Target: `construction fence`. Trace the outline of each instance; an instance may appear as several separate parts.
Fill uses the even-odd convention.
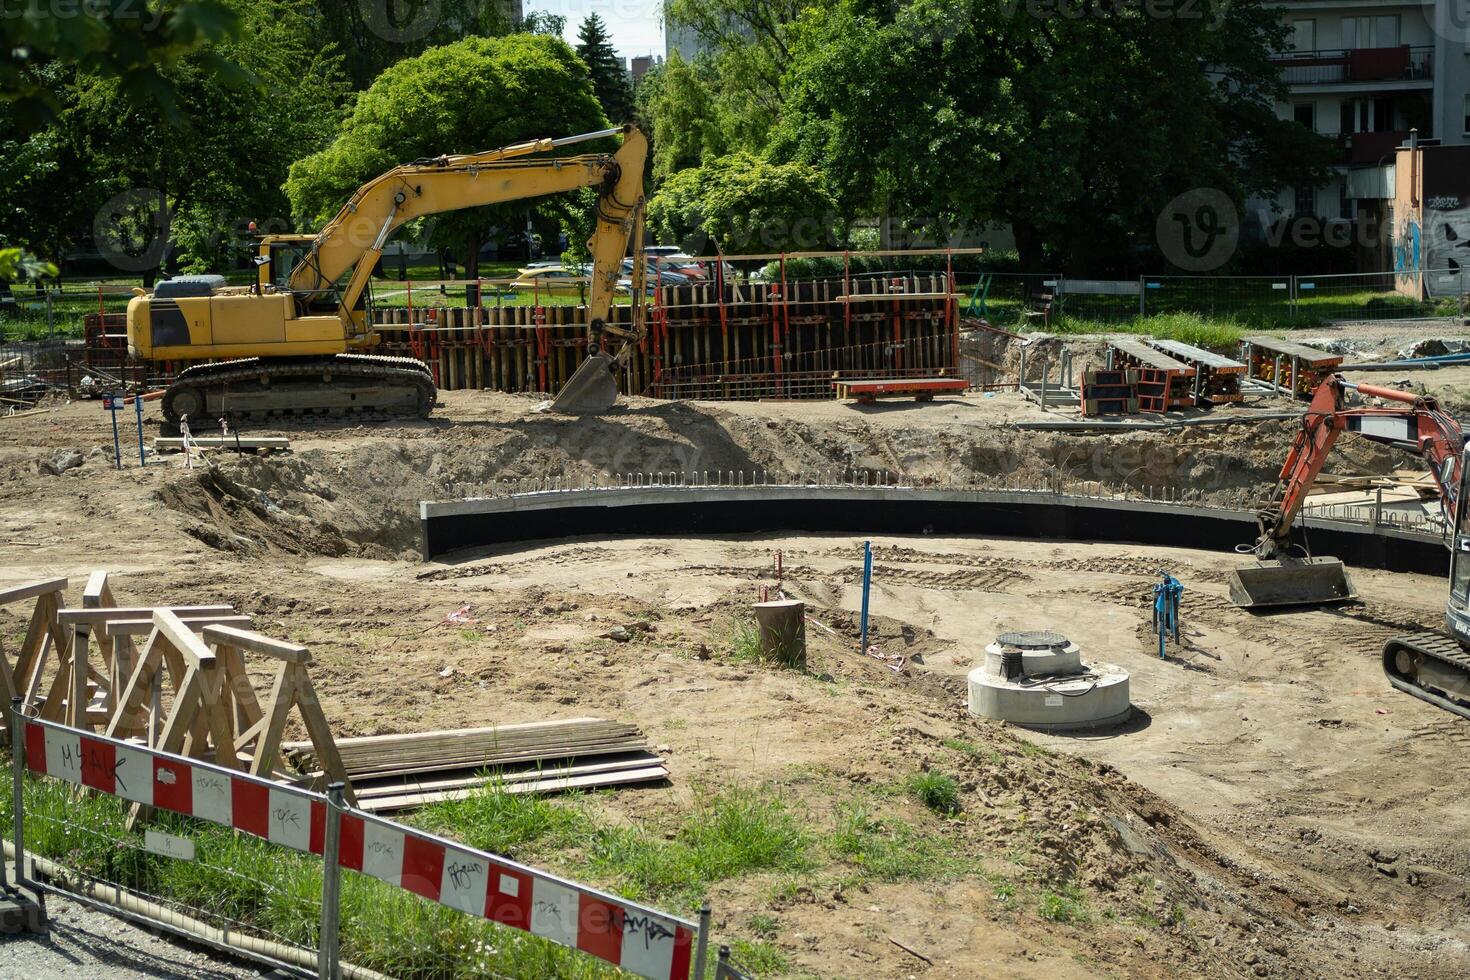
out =
[[[1296,325],[1311,326],[1329,321],[1368,321],[1465,317],[1470,286],[1470,270],[1458,267],[1403,276],[1390,272],[1323,275],[1247,276],[1141,276],[1135,279],[1105,280],[1070,278],[1059,273],[960,273],[957,288],[966,296],[961,302],[962,314],[1004,326],[1062,316],[1104,322],[1126,322],[1152,316],[1182,313],[1237,321],[1246,326],[1273,328]],[[1400,288],[1410,278],[1418,281],[1405,290]]]
[[[7,805],[0,805],[17,879],[40,893],[62,895],[162,930],[300,975],[330,977],[599,976],[616,974],[679,979],[707,976],[710,914],[706,905],[697,923],[351,807],[339,782],[322,793],[41,719],[15,699],[9,714],[12,786]],[[722,948],[715,968],[719,977],[742,977]]]

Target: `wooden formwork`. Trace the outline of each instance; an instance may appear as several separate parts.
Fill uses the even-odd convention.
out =
[[[646,311],[647,334],[621,371],[620,390],[669,398],[830,398],[832,377],[933,377],[956,373],[958,360],[957,298],[946,273],[895,273],[890,275],[837,277],[789,282],[711,282],[659,287]],[[587,341],[584,309],[570,306],[390,309],[379,311],[377,327],[388,350],[428,362],[441,390],[468,388],[555,393],[584,359]],[[615,325],[631,323],[632,307],[616,306],[610,318]]]
[[[1118,369],[1147,369],[1160,373],[1166,382],[1165,406],[1169,408],[1180,407],[1192,407],[1197,403],[1193,384],[1198,370],[1133,338],[1120,338],[1109,341],[1111,365]]]
[[[1298,343],[1269,337],[1251,336],[1241,340],[1242,357],[1247,367],[1248,377],[1301,398],[1309,398],[1321,382],[1341,365],[1343,357]]]
[[[1195,387],[1197,396],[1212,403],[1239,402],[1243,400],[1240,383],[1246,372],[1246,364],[1176,340],[1151,338],[1144,339],[1148,345],[1196,369]]]

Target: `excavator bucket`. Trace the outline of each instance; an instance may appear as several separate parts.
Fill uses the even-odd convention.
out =
[[[1238,567],[1231,574],[1228,581],[1231,600],[1236,606],[1244,608],[1261,608],[1327,604],[1355,600],[1357,596],[1343,563],[1334,557],[1264,560]]]
[[[551,411],[564,414],[601,414],[611,409],[617,403],[618,391],[616,377],[614,373],[614,359],[606,353],[599,352],[588,356],[567,381],[550,406]]]

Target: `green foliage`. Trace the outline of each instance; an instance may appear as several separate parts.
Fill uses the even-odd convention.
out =
[[[401,60],[414,57],[433,47],[451,44],[466,36],[497,36],[509,33],[515,27],[506,20],[503,5],[497,0],[350,0],[346,2],[320,2],[316,4],[321,23],[321,37],[324,43],[336,43],[345,50],[347,71],[355,90],[365,89],[385,70]]]
[[[337,119],[347,91],[336,49],[321,44],[311,0],[226,0],[220,5],[240,31],[211,39],[154,69],[168,90],[167,102],[143,98],[122,78],[53,67],[47,75],[48,91],[53,92],[54,118],[43,127],[29,130],[0,114],[0,207],[9,241],[55,259],[63,250],[93,243],[120,271],[152,273],[171,251],[186,269],[220,271],[240,253],[249,219],[284,231],[287,207],[279,185],[290,162],[320,146]],[[238,73],[221,74],[220,63],[234,65],[255,82],[238,85]]]
[[[93,0],[64,5],[6,0],[0,20],[0,49],[8,55],[0,65],[0,103],[7,104],[6,116],[30,129],[55,116],[63,100],[55,83],[61,70],[113,81],[131,104],[151,107],[176,124],[185,116],[168,69],[191,55],[212,74],[239,82],[248,77],[234,64],[204,46],[236,34],[240,23],[233,5],[217,0],[162,0],[147,4],[125,0]]]
[[[835,829],[826,838],[826,847],[833,856],[852,866],[860,877],[876,881],[925,880],[952,876],[963,871],[967,864],[955,852],[953,843],[943,835],[922,833],[907,822],[897,818],[877,819],[867,807],[859,802],[838,806]]]
[[[316,228],[330,219],[357,186],[402,162],[449,153],[478,151],[533,138],[577,134],[608,126],[596,100],[584,66],[563,40],[543,35],[520,34],[501,38],[474,37],[430,50],[387,68],[358,100],[329,147],[291,165],[285,188],[298,224]],[[466,277],[474,277],[479,247],[495,228],[519,229],[533,209],[554,217],[565,203],[519,202],[440,214],[432,220],[429,241],[436,247],[453,247],[467,264]],[[598,150],[598,144],[582,144],[567,149],[578,153]]]
[[[716,116],[732,140],[732,145],[761,150],[783,104],[783,77],[792,66],[793,53],[786,30],[807,9],[827,9],[804,0],[669,0],[665,7],[669,21],[690,31],[703,42],[702,73],[714,82],[710,89]]]
[[[1043,919],[1062,924],[1081,924],[1090,920],[1090,914],[1087,908],[1084,895],[1076,885],[1068,884],[1054,891],[1050,890],[1043,891],[1038,901],[1037,912]]]
[[[27,253],[19,248],[0,248],[0,281],[12,281],[23,277],[54,276],[57,272],[56,266]]]
[[[707,60],[692,65],[672,51],[667,61],[644,76],[636,92],[637,116],[652,139],[652,175],[655,186],[664,187],[682,171],[729,152],[732,143],[731,126],[714,94],[718,84]]]
[[[912,774],[905,783],[908,791],[930,809],[940,814],[952,814],[960,812],[959,787],[954,778],[935,771],[925,771]]]
[[[1195,314],[1164,314],[1120,322],[1100,321],[1064,316],[1055,319],[1046,329],[1050,332],[1060,334],[1095,334],[1122,333],[1147,335],[1164,339],[1172,339],[1225,354],[1232,354],[1238,351],[1238,341],[1251,331],[1251,327],[1232,319],[1209,318]],[[1023,752],[1041,748],[1028,742],[1022,742]]]
[[[742,152],[712,160],[692,171],[685,171],[669,181],[649,203],[649,215],[659,241],[683,243],[686,248],[698,248],[705,238],[713,239],[725,253],[789,251],[830,246],[836,239],[834,203],[821,172],[800,163],[774,164]]]
[[[612,878],[619,892],[635,899],[672,902],[692,908],[708,884],[757,871],[777,870],[800,871],[810,866],[809,847],[813,840],[786,802],[771,790],[740,788],[724,790],[682,818],[670,839],[639,825],[599,828],[592,836],[588,857],[591,869]]]
[[[421,826],[453,837],[473,847],[508,856],[522,856],[534,847],[570,845],[591,830],[591,822],[576,801],[552,800],[540,796],[507,792],[503,782],[493,781],[475,789],[464,798],[434,803],[419,811],[416,822]]]
[[[597,98],[607,118],[617,124],[632,118],[632,96],[629,78],[622,60],[615,52],[604,22],[598,13],[593,12],[584,19],[579,28],[576,52],[586,66]]]
[[[918,0],[893,7],[848,0],[835,6],[810,9],[778,35],[791,56],[781,81],[781,115],[767,148],[772,159],[804,161],[823,170],[844,217],[888,214],[910,229],[943,240],[974,219],[1001,219],[1013,225],[1023,265],[1035,267],[1049,253],[1075,274],[1119,264],[1153,244],[1155,222],[1165,203],[1186,189],[1215,186],[1235,201],[1285,185],[1321,179],[1332,148],[1327,143],[1274,113],[1283,82],[1270,54],[1283,46],[1280,11],[1259,2],[1216,7],[1212,16],[1148,16],[1140,7],[1105,17],[1040,16],[1005,0]]]

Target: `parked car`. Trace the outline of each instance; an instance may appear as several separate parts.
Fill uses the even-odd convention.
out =
[[[568,266],[559,262],[552,265],[535,264],[520,268],[517,277],[507,286],[511,291],[536,296],[570,296],[585,300],[591,284],[590,269],[586,266]],[[621,281],[614,291],[624,293],[629,292],[629,287]]]
[[[509,284],[509,288],[518,293],[531,293],[548,296],[584,296],[590,285],[590,277],[580,267],[568,267],[559,262],[552,265],[533,265],[519,269],[517,277]]]

